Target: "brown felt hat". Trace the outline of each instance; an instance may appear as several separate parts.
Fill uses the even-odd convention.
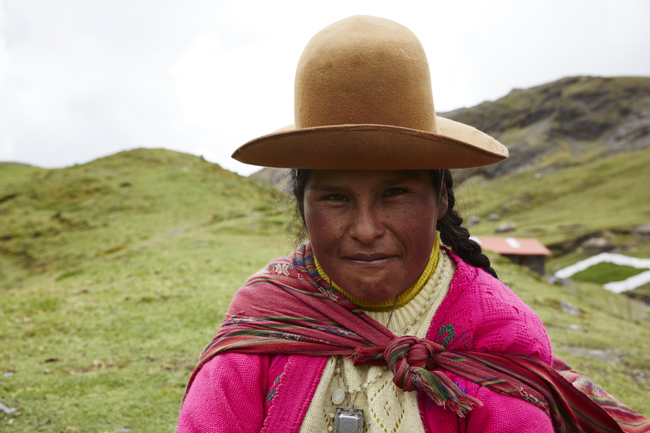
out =
[[[473,127],[436,116],[433,102],[429,65],[421,43],[409,29],[391,20],[368,16],[354,16],[337,22],[320,31],[309,41],[298,63],[295,82],[294,125],[250,141],[237,149],[231,157],[243,163],[270,167],[289,168],[379,170],[466,168],[492,164],[508,158],[508,149],[494,139]]]

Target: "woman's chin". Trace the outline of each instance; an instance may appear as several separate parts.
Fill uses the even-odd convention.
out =
[[[389,287],[381,288],[383,286],[375,283],[371,284],[358,286],[347,291],[356,298],[364,302],[375,304],[385,302],[395,298],[395,297],[404,290],[396,290]]]

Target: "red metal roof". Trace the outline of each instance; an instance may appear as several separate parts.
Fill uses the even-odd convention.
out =
[[[536,239],[532,238],[491,237],[480,236],[480,237],[473,236],[471,239],[476,240],[484,250],[489,250],[500,254],[519,255],[550,255],[552,252]]]

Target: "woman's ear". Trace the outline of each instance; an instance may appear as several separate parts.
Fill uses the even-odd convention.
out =
[[[438,203],[437,210],[438,208],[437,220],[439,220],[443,218],[446,214],[448,209],[448,197],[446,185],[443,185],[439,196],[440,202]]]

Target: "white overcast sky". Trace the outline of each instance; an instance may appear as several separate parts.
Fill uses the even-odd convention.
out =
[[[97,0],[0,0],[0,160],[27,163],[43,167],[63,167],[137,147],[161,147],[196,154],[245,175],[259,169],[232,161],[229,155],[242,143],[293,122],[293,81],[296,63],[308,39],[324,26],[353,14],[384,16],[406,25],[421,39],[429,58],[437,111],[446,111],[499,98],[514,88],[525,88],[573,75],[650,75],[650,0],[561,0],[527,1],[517,0],[339,1]]]

